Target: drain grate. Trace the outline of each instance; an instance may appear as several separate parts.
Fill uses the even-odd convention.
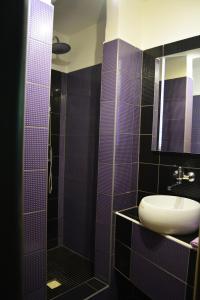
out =
[[[55,280],[52,280],[48,282],[47,281],[47,285],[50,289],[54,289],[57,288],[61,286],[61,284],[58,280],[54,279]]]

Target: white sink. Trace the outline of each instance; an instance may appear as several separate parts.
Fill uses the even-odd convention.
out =
[[[187,234],[191,233],[195,231],[199,228],[200,220],[200,204],[196,201],[186,198],[176,196],[160,195],[154,195],[150,196],[147,196],[142,199],[139,206],[139,218],[141,223],[146,227],[150,229],[159,233],[166,234]]]

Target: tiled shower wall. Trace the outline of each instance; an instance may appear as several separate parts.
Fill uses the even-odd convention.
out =
[[[28,3],[28,31],[26,61],[25,112],[24,149],[24,225],[23,229],[24,233],[24,278],[23,282],[24,294],[24,299],[34,299],[41,300],[45,299],[46,277],[46,217],[47,213],[46,209],[47,195],[47,178],[48,172],[47,168],[48,154],[48,116],[49,102],[51,61],[53,18],[53,6],[38,0],[30,0]]]
[[[142,51],[121,40],[118,39],[104,44],[103,62],[102,71],[102,85],[101,90],[99,144],[98,175],[96,221],[95,262],[95,271],[96,275],[106,281],[110,281],[111,275],[112,249],[112,241],[113,211],[127,208],[136,205],[138,162],[139,131],[140,117],[141,84],[142,62]]]
[[[145,50],[143,54],[143,65],[142,88],[141,117],[140,136],[140,155],[139,159],[140,163],[139,172],[138,195],[138,205],[142,197],[152,194],[167,194],[171,193],[167,190],[167,186],[175,183],[176,181],[172,174],[178,166],[183,166],[188,171],[192,171],[196,174],[196,179],[194,183],[190,183],[186,182],[176,189],[173,189],[172,194],[182,195],[200,201],[200,155],[198,154],[175,153],[165,152],[159,152],[151,151],[152,131],[152,126],[154,103],[154,85],[155,63],[155,58],[159,57],[200,47],[200,36],[195,37],[151,49]],[[199,119],[199,110],[196,110],[193,116],[196,120]],[[199,127],[199,122],[195,125]]]
[[[99,113],[100,99],[101,77],[101,64],[93,66],[72,72],[67,74],[65,80],[67,95],[66,113],[65,159],[64,197],[63,224],[63,241],[64,245],[76,252],[93,261],[94,257],[95,218],[96,206],[97,174],[98,147],[99,129]],[[64,80],[61,88],[64,89]]]
[[[59,179],[58,181],[59,175],[59,153],[60,131],[60,118],[61,96],[61,79],[62,73],[54,70],[51,70],[51,95],[50,100],[51,112],[51,128],[49,134],[51,134],[52,159],[52,192],[48,194],[48,198],[47,233],[47,243],[48,249],[58,246],[58,193]],[[50,138],[49,141],[50,143]],[[50,167],[50,162],[49,165]]]

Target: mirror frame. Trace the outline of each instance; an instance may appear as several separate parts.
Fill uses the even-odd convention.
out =
[[[200,153],[194,153],[187,151],[184,152],[184,148],[182,152],[175,151],[168,151],[162,150],[158,147],[159,125],[159,119],[160,115],[159,104],[158,102],[160,101],[158,94],[159,90],[157,86],[157,82],[156,78],[158,75],[158,58],[160,59],[161,58],[170,55],[183,52],[200,48],[200,35],[194,37],[186,39],[156,47],[156,48],[146,50],[154,59],[154,74],[151,74],[151,76],[154,76],[154,96],[153,117],[152,140],[151,149],[152,151],[165,152],[185,153],[194,154],[200,154]]]

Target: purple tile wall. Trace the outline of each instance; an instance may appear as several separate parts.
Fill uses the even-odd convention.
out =
[[[160,299],[167,300],[172,299],[181,300],[186,299],[185,297],[187,285],[183,282],[172,276],[153,264],[136,253],[133,253],[132,262],[133,278],[134,285],[142,291],[152,299]]]
[[[35,290],[34,292],[27,294],[26,299],[27,300],[32,300],[45,299],[46,291],[46,287],[43,287],[43,288]]]
[[[63,155],[65,156],[64,185],[64,195],[63,212],[61,212],[62,208],[59,210],[61,215],[60,219],[63,219],[63,228],[61,224],[60,228],[63,233],[63,244],[67,247],[89,259],[94,262],[94,244],[95,228],[96,206],[97,182],[98,141],[99,139],[99,112],[100,100],[101,78],[101,64],[100,64],[72,72],[67,74],[66,85],[67,100],[65,113],[66,117],[65,146]],[[102,170],[102,172],[109,172],[109,170]],[[107,123],[111,122],[107,118]],[[104,155],[102,150],[102,157]]]
[[[48,159],[48,115],[50,92],[51,51],[52,34],[53,26],[53,6],[38,0],[30,0],[28,3],[28,31],[26,61],[25,112],[24,147],[24,242],[24,299],[30,299],[45,300],[46,272],[46,217],[47,213],[46,209],[47,195]]]
[[[42,85],[49,86],[50,82],[50,74],[48,74],[49,70],[51,67],[51,54],[52,48],[48,45],[46,44],[30,38],[29,40],[28,38],[27,60],[27,69],[26,73],[27,81],[28,82],[36,83]],[[45,61],[44,59],[45,56]]]
[[[192,297],[188,297],[188,293],[192,293],[194,283],[194,279],[196,259],[196,251],[184,245],[169,239],[159,234],[147,229],[140,225],[117,215],[116,217],[115,254],[115,268],[130,280],[133,286],[135,286],[147,295],[151,299],[184,299],[182,300],[192,299]],[[136,210],[137,212],[137,208],[132,210]]]
[[[200,130],[199,126],[200,114],[200,95],[197,95],[193,97],[193,112],[192,129],[192,141],[191,152],[194,153],[200,153]]]
[[[48,128],[26,127],[25,126],[24,139],[25,144],[24,149],[24,170],[39,170],[46,169],[47,165],[47,161],[48,141]]]
[[[40,90],[37,85],[31,83],[27,83],[26,88],[26,104],[25,109],[26,107],[25,116],[25,125],[28,126],[34,126],[47,127],[48,125],[48,115],[49,107],[48,103],[49,95],[49,91],[48,87],[44,86],[40,86]],[[44,99],[48,99],[45,102]]]
[[[114,210],[124,209],[136,205],[138,167],[139,130],[140,118],[141,85],[142,67],[142,51],[127,43],[121,40],[114,40],[104,44],[103,57],[100,114],[100,126],[98,170],[97,206],[95,253],[95,271],[96,275],[106,281],[110,281],[111,277],[112,249],[113,236],[112,234],[114,222],[112,216]],[[102,220],[107,216],[105,222]]]
[[[39,211],[46,210],[46,189],[47,175],[46,170],[32,170],[28,171],[24,171],[24,213],[30,213],[35,211]]]
[[[162,236],[149,230],[137,225],[133,223],[132,236],[132,249],[144,257],[170,273],[174,275],[185,282],[187,282],[188,272],[188,264],[190,253],[190,249],[181,245]]]
[[[46,248],[46,212],[44,211],[40,211],[42,212],[26,214],[24,216],[24,253],[29,253]]]
[[[163,123],[162,142],[161,151],[167,151],[182,152],[184,148],[184,139],[185,117],[186,95],[186,84],[187,80],[186,76],[181,78],[177,78],[168,80],[165,81],[165,98],[163,116]]]
[[[137,191],[132,191],[134,192],[129,192],[122,195],[118,195],[114,196],[113,210],[115,211],[124,209],[124,207],[128,208],[129,207],[133,207],[131,206],[135,205],[135,201],[133,204],[133,199],[137,199]]]
[[[24,286],[25,300],[26,298],[26,294],[31,293],[45,286],[46,284],[46,255],[45,250],[41,251],[38,251],[24,256]],[[43,300],[45,299],[40,299]]]
[[[52,38],[53,18],[53,8],[42,1],[36,0],[31,0],[31,8],[29,16],[29,29],[28,27],[29,36],[34,39],[44,43],[47,44],[52,44]]]

